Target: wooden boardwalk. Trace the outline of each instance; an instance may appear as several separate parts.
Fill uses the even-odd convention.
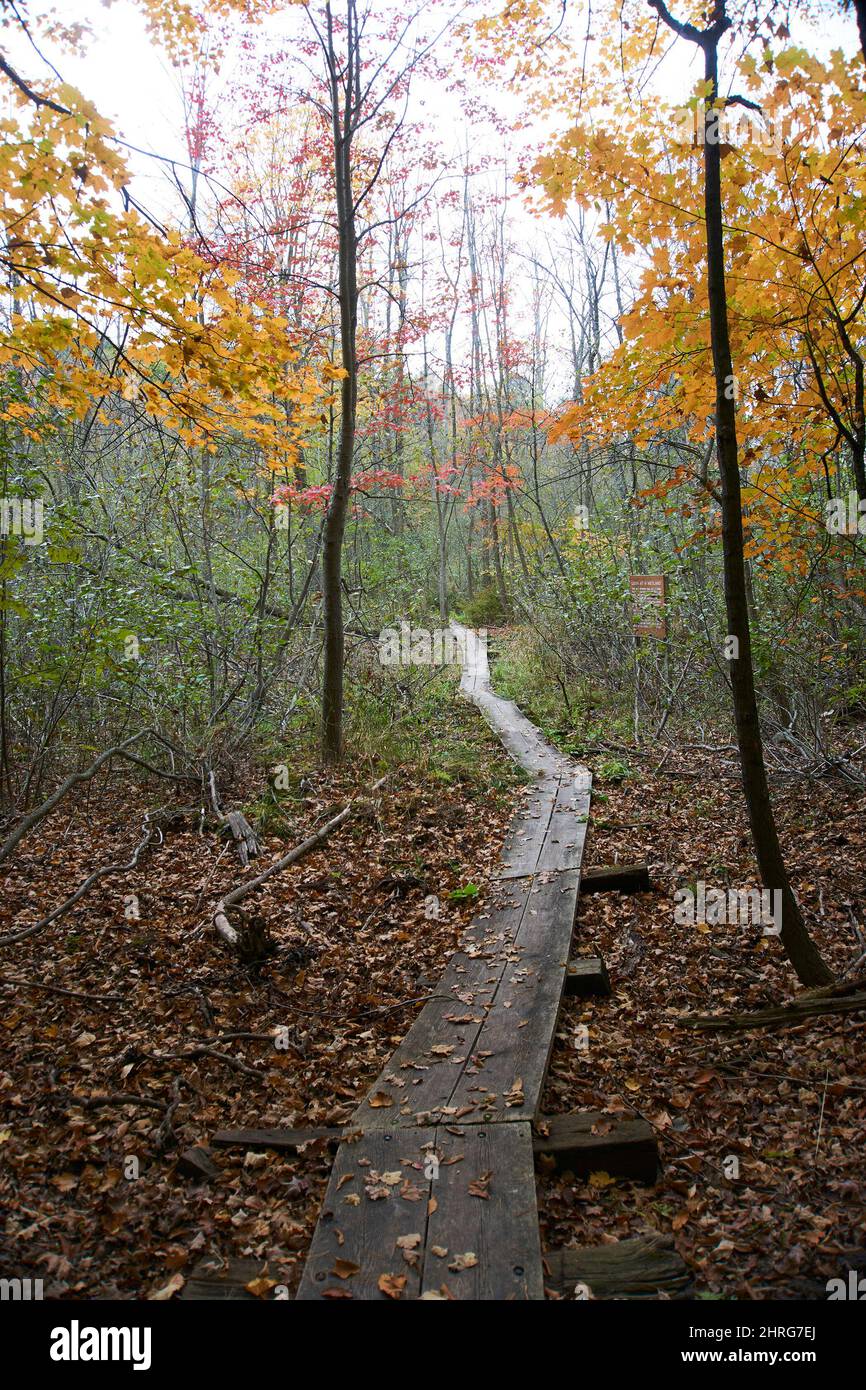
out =
[[[554,750],[516,706],[491,691],[486,649],[473,633],[460,628],[467,646],[461,688],[476,703],[511,755],[535,778],[527,804],[514,819],[503,850],[500,870],[481,911],[468,928],[431,998],[358,1107],[338,1152],[297,1298],[376,1298],[539,1299],[544,1296],[534,1181],[532,1122],[537,1116],[565,981],[580,884],[580,870],[590,804],[591,774]]]

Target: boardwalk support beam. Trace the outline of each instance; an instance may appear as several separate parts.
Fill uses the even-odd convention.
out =
[[[616,864],[583,871],[581,879],[581,894],[590,894],[604,892],[635,893],[649,891],[651,886],[647,866],[643,864]]]
[[[577,1177],[588,1177],[592,1172],[603,1171],[613,1176],[651,1183],[656,1181],[658,1165],[658,1149],[655,1130],[643,1119],[587,1111],[546,1118],[538,1124],[538,1133],[534,1142],[534,1152],[552,1159],[560,1170],[573,1172]]]
[[[670,1237],[651,1236],[629,1239],[605,1246],[565,1248],[545,1255],[546,1285],[562,1297],[625,1298],[658,1298],[659,1294],[675,1295],[683,1290],[690,1280],[687,1266],[674,1248]]]

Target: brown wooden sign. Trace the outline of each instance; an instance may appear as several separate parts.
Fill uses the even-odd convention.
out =
[[[636,635],[662,638],[666,638],[666,622],[662,615],[666,596],[666,575],[631,575],[630,580],[630,589],[635,608],[635,624],[634,631]]]

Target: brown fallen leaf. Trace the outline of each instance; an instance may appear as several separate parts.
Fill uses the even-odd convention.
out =
[[[185,1277],[179,1272],[173,1275],[166,1284],[156,1291],[147,1296],[149,1301],[167,1301],[182,1289],[185,1283]]]
[[[492,1177],[492,1172],[488,1171],[481,1174],[469,1184],[468,1192],[471,1196],[487,1200],[490,1196],[490,1181]]]
[[[268,1278],[264,1276],[260,1276],[250,1281],[245,1285],[245,1289],[256,1297],[260,1298],[266,1296],[271,1290],[277,1286],[277,1281]]]
[[[477,1266],[478,1262],[476,1254],[470,1251],[463,1254],[457,1254],[448,1266],[449,1270],[459,1272]]]
[[[397,1276],[390,1274],[380,1274],[378,1281],[378,1289],[389,1297],[396,1300],[401,1298],[407,1281],[407,1276]]]
[[[522,1078],[518,1077],[515,1080],[511,1088],[504,1093],[504,1098],[506,1107],[522,1106],[525,1102]]]
[[[383,1091],[376,1091],[369,1099],[368,1103],[371,1108],[387,1108],[393,1106],[394,1102],[393,1098]]]
[[[347,1279],[357,1275],[360,1271],[360,1265],[348,1260],[341,1258],[337,1258],[330,1273],[341,1279]]]

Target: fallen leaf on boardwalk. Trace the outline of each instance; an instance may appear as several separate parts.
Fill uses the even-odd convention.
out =
[[[490,1193],[489,1188],[492,1172],[489,1171],[481,1174],[469,1184],[468,1192],[471,1196],[484,1199],[489,1199]]]
[[[458,1272],[477,1266],[478,1262],[476,1254],[470,1251],[463,1254],[457,1254],[448,1266],[451,1271]]]
[[[439,1056],[450,1056],[454,1051],[454,1046],[440,1044],[432,1046],[429,1050],[431,1054]]]
[[[381,1174],[381,1182],[389,1186],[394,1186],[401,1182],[403,1176],[400,1171],[392,1171]]]
[[[422,1189],[408,1180],[410,1179],[405,1179],[400,1189],[400,1195],[404,1200],[411,1201],[420,1201],[424,1195]]]
[[[354,1193],[352,1194],[348,1194],[343,1200],[344,1203],[351,1206],[359,1206],[361,1201],[360,1196]]]
[[[441,1285],[439,1291],[429,1290],[422,1294],[419,1301],[447,1301],[452,1299],[452,1296],[448,1290],[446,1285]]]
[[[416,1248],[421,1241],[421,1237],[420,1233],[414,1233],[398,1237],[396,1243],[397,1247],[406,1250],[412,1250]]]
[[[246,1290],[255,1296],[260,1298],[268,1294],[271,1290],[277,1286],[277,1281],[262,1276],[248,1282],[245,1286]]]
[[[383,1274],[378,1277],[378,1289],[392,1299],[397,1299],[401,1298],[407,1281],[407,1276],[397,1276],[390,1274]]]
[[[447,1247],[435,1245],[430,1247],[433,1254],[439,1258],[444,1258],[448,1253]]]
[[[149,1301],[166,1301],[170,1299],[184,1287],[185,1279],[183,1275],[179,1273],[175,1273],[167,1283],[158,1290],[148,1296]]]
[[[394,1102],[393,1098],[383,1091],[377,1091],[370,1096],[368,1103],[371,1108],[387,1108],[393,1106]]]
[[[327,1298],[340,1299],[352,1299],[353,1295],[349,1289],[341,1288],[336,1286],[332,1286],[324,1290],[322,1296]]]
[[[351,1261],[341,1258],[337,1258],[330,1273],[343,1280],[356,1276],[360,1271],[360,1265]]]
[[[525,1102],[522,1078],[516,1078],[510,1090],[504,1093],[504,1098],[506,1107],[522,1106]]]

